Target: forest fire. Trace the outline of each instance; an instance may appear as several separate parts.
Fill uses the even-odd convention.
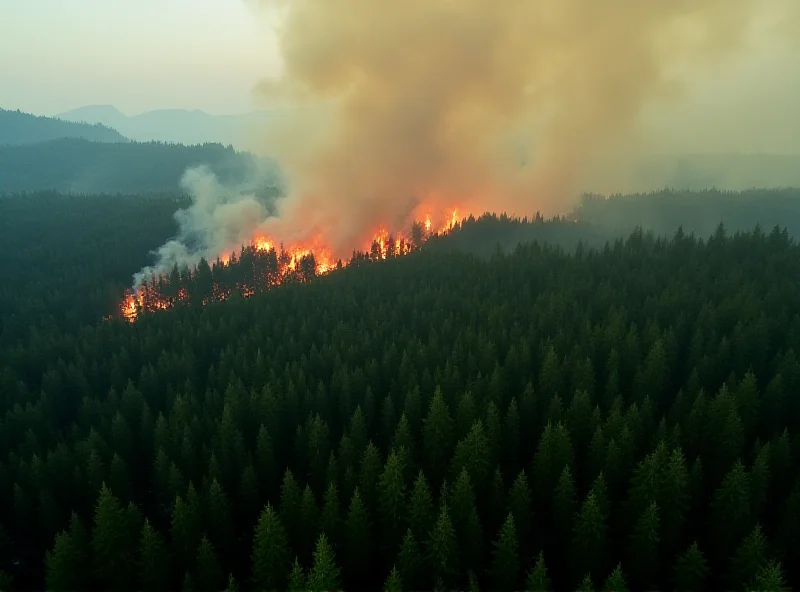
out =
[[[454,208],[440,225],[435,226],[430,214],[426,214],[424,220],[414,222],[408,235],[401,233],[393,235],[383,225],[374,233],[371,243],[367,249],[353,251],[349,261],[334,257],[319,236],[308,242],[286,246],[267,236],[258,235],[247,245],[242,245],[240,252],[220,253],[212,263],[204,259],[193,269],[180,269],[176,267],[168,274],[152,275],[133,290],[129,291],[120,306],[120,314],[130,322],[135,321],[141,313],[167,309],[180,303],[199,302],[204,305],[212,301],[224,301],[235,293],[247,297],[288,282],[306,282],[313,278],[347,266],[366,261],[380,261],[408,254],[420,247],[432,236],[449,233],[459,225],[458,210]]]

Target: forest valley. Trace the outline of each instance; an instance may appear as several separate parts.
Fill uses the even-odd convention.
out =
[[[420,247],[432,236],[443,236],[459,228],[458,209],[453,209],[443,222],[435,225],[429,213],[424,220],[414,221],[407,235],[403,233],[391,234],[383,225],[375,232],[369,248],[365,250],[353,250],[350,260],[336,259],[318,237],[308,242],[285,246],[272,238],[259,234],[246,245],[242,245],[238,257],[235,251],[220,254],[210,266],[204,257],[193,270],[186,267],[181,271],[176,264],[169,274],[153,275],[128,292],[120,305],[120,314],[131,323],[143,312],[153,312],[166,309],[179,304],[197,303],[205,305],[213,301],[224,301],[234,293],[247,297],[289,282],[307,282],[317,276],[365,261],[381,261],[409,254]],[[468,220],[475,221],[471,215]]]

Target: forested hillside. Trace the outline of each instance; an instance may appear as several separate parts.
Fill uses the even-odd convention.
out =
[[[636,234],[596,250],[522,246],[510,254],[485,257],[425,249],[402,258],[352,268],[242,299],[144,314],[134,324],[113,320],[74,330],[43,326],[0,347],[0,529],[3,587],[78,589],[332,589],[429,589],[438,583],[447,587],[499,589],[628,589],[779,589],[783,582],[800,586],[800,468],[799,347],[800,250],[783,230],[725,236],[722,228],[706,241],[679,233],[667,241]],[[113,249],[128,264],[147,253],[123,253],[132,236],[122,233],[118,247],[98,235],[98,251]],[[147,230],[142,245],[168,229]]]
[[[37,116],[23,112],[0,109],[0,146],[31,144],[61,138],[81,138],[96,142],[127,142],[128,140],[115,130],[100,124],[91,124],[79,123],[43,116]]]
[[[800,237],[800,189],[794,188],[777,189],[750,189],[742,191],[721,191],[717,190],[685,191],[664,190],[647,194],[614,195],[609,197],[586,195],[570,217],[603,228],[610,233],[629,233],[637,227],[648,229],[659,235],[671,235],[679,225],[688,233],[694,233],[700,236],[709,236],[721,222],[731,231],[752,229],[757,222],[764,228],[771,228],[777,225],[787,228],[791,236]]]
[[[218,144],[207,144],[190,146],[152,142],[100,143],[77,139],[60,139],[31,145],[19,146],[0,146],[0,193],[31,192],[47,190],[69,193],[128,193],[181,192],[180,181],[187,167],[207,165],[223,183],[239,184],[249,181],[258,171],[259,163],[253,156]]]
[[[0,269],[0,346],[10,344],[34,331],[77,330],[83,325],[95,323],[116,309],[120,298],[131,282],[132,273],[149,262],[148,253],[176,232],[172,213],[188,204],[188,199],[161,195],[149,197],[116,195],[84,196],[64,196],[46,193],[31,195],[0,197],[0,251],[4,254]]]

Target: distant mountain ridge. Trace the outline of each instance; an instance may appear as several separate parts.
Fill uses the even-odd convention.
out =
[[[27,145],[63,138],[79,138],[91,141],[108,143],[127,142],[130,141],[116,130],[100,122],[86,123],[80,123],[51,117],[39,116],[19,111],[0,109],[0,146]]]
[[[0,194],[49,190],[65,193],[91,194],[104,193],[184,193],[180,180],[188,168],[204,165],[224,184],[243,188],[259,196],[274,197],[280,192],[278,169],[271,163],[250,154],[212,143],[191,146],[152,142],[99,143],[76,138],[62,138],[28,145],[0,146]]]
[[[61,113],[58,117],[69,121],[91,123],[99,123],[112,127],[131,139],[144,142],[149,141],[174,142],[190,145],[213,142],[242,147],[243,139],[256,127],[265,123],[274,116],[274,113],[262,111],[236,115],[212,115],[200,110],[170,109],[153,110],[130,116],[123,113],[111,105],[91,105]]]

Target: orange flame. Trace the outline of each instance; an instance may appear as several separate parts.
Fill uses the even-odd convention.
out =
[[[286,247],[269,236],[259,235],[253,238],[247,246],[257,252],[274,252],[278,262],[277,274],[268,282],[268,286],[279,285],[289,278],[308,271],[308,266],[313,261],[315,275],[323,275],[338,268],[348,266],[346,261],[336,260],[321,238],[317,237],[307,242]],[[170,282],[166,277],[154,278],[150,285],[146,284],[127,294],[120,306],[121,315],[130,322],[135,321],[141,312],[166,309],[178,302],[188,301],[189,296],[185,287],[175,290],[169,299],[155,289],[155,282]],[[392,236],[384,225],[373,234],[372,246],[361,251],[367,259],[382,260],[408,254],[413,250],[412,242],[403,232]],[[437,234],[448,234],[458,225],[458,211],[454,208],[435,232],[432,216],[426,213],[424,221],[425,238]],[[204,298],[201,303],[205,304],[210,300],[224,301],[230,296],[231,290],[222,288],[215,282],[210,297]],[[214,266],[227,267],[237,257],[235,252],[220,253]],[[256,294],[256,285],[237,285],[236,289],[244,298]]]

